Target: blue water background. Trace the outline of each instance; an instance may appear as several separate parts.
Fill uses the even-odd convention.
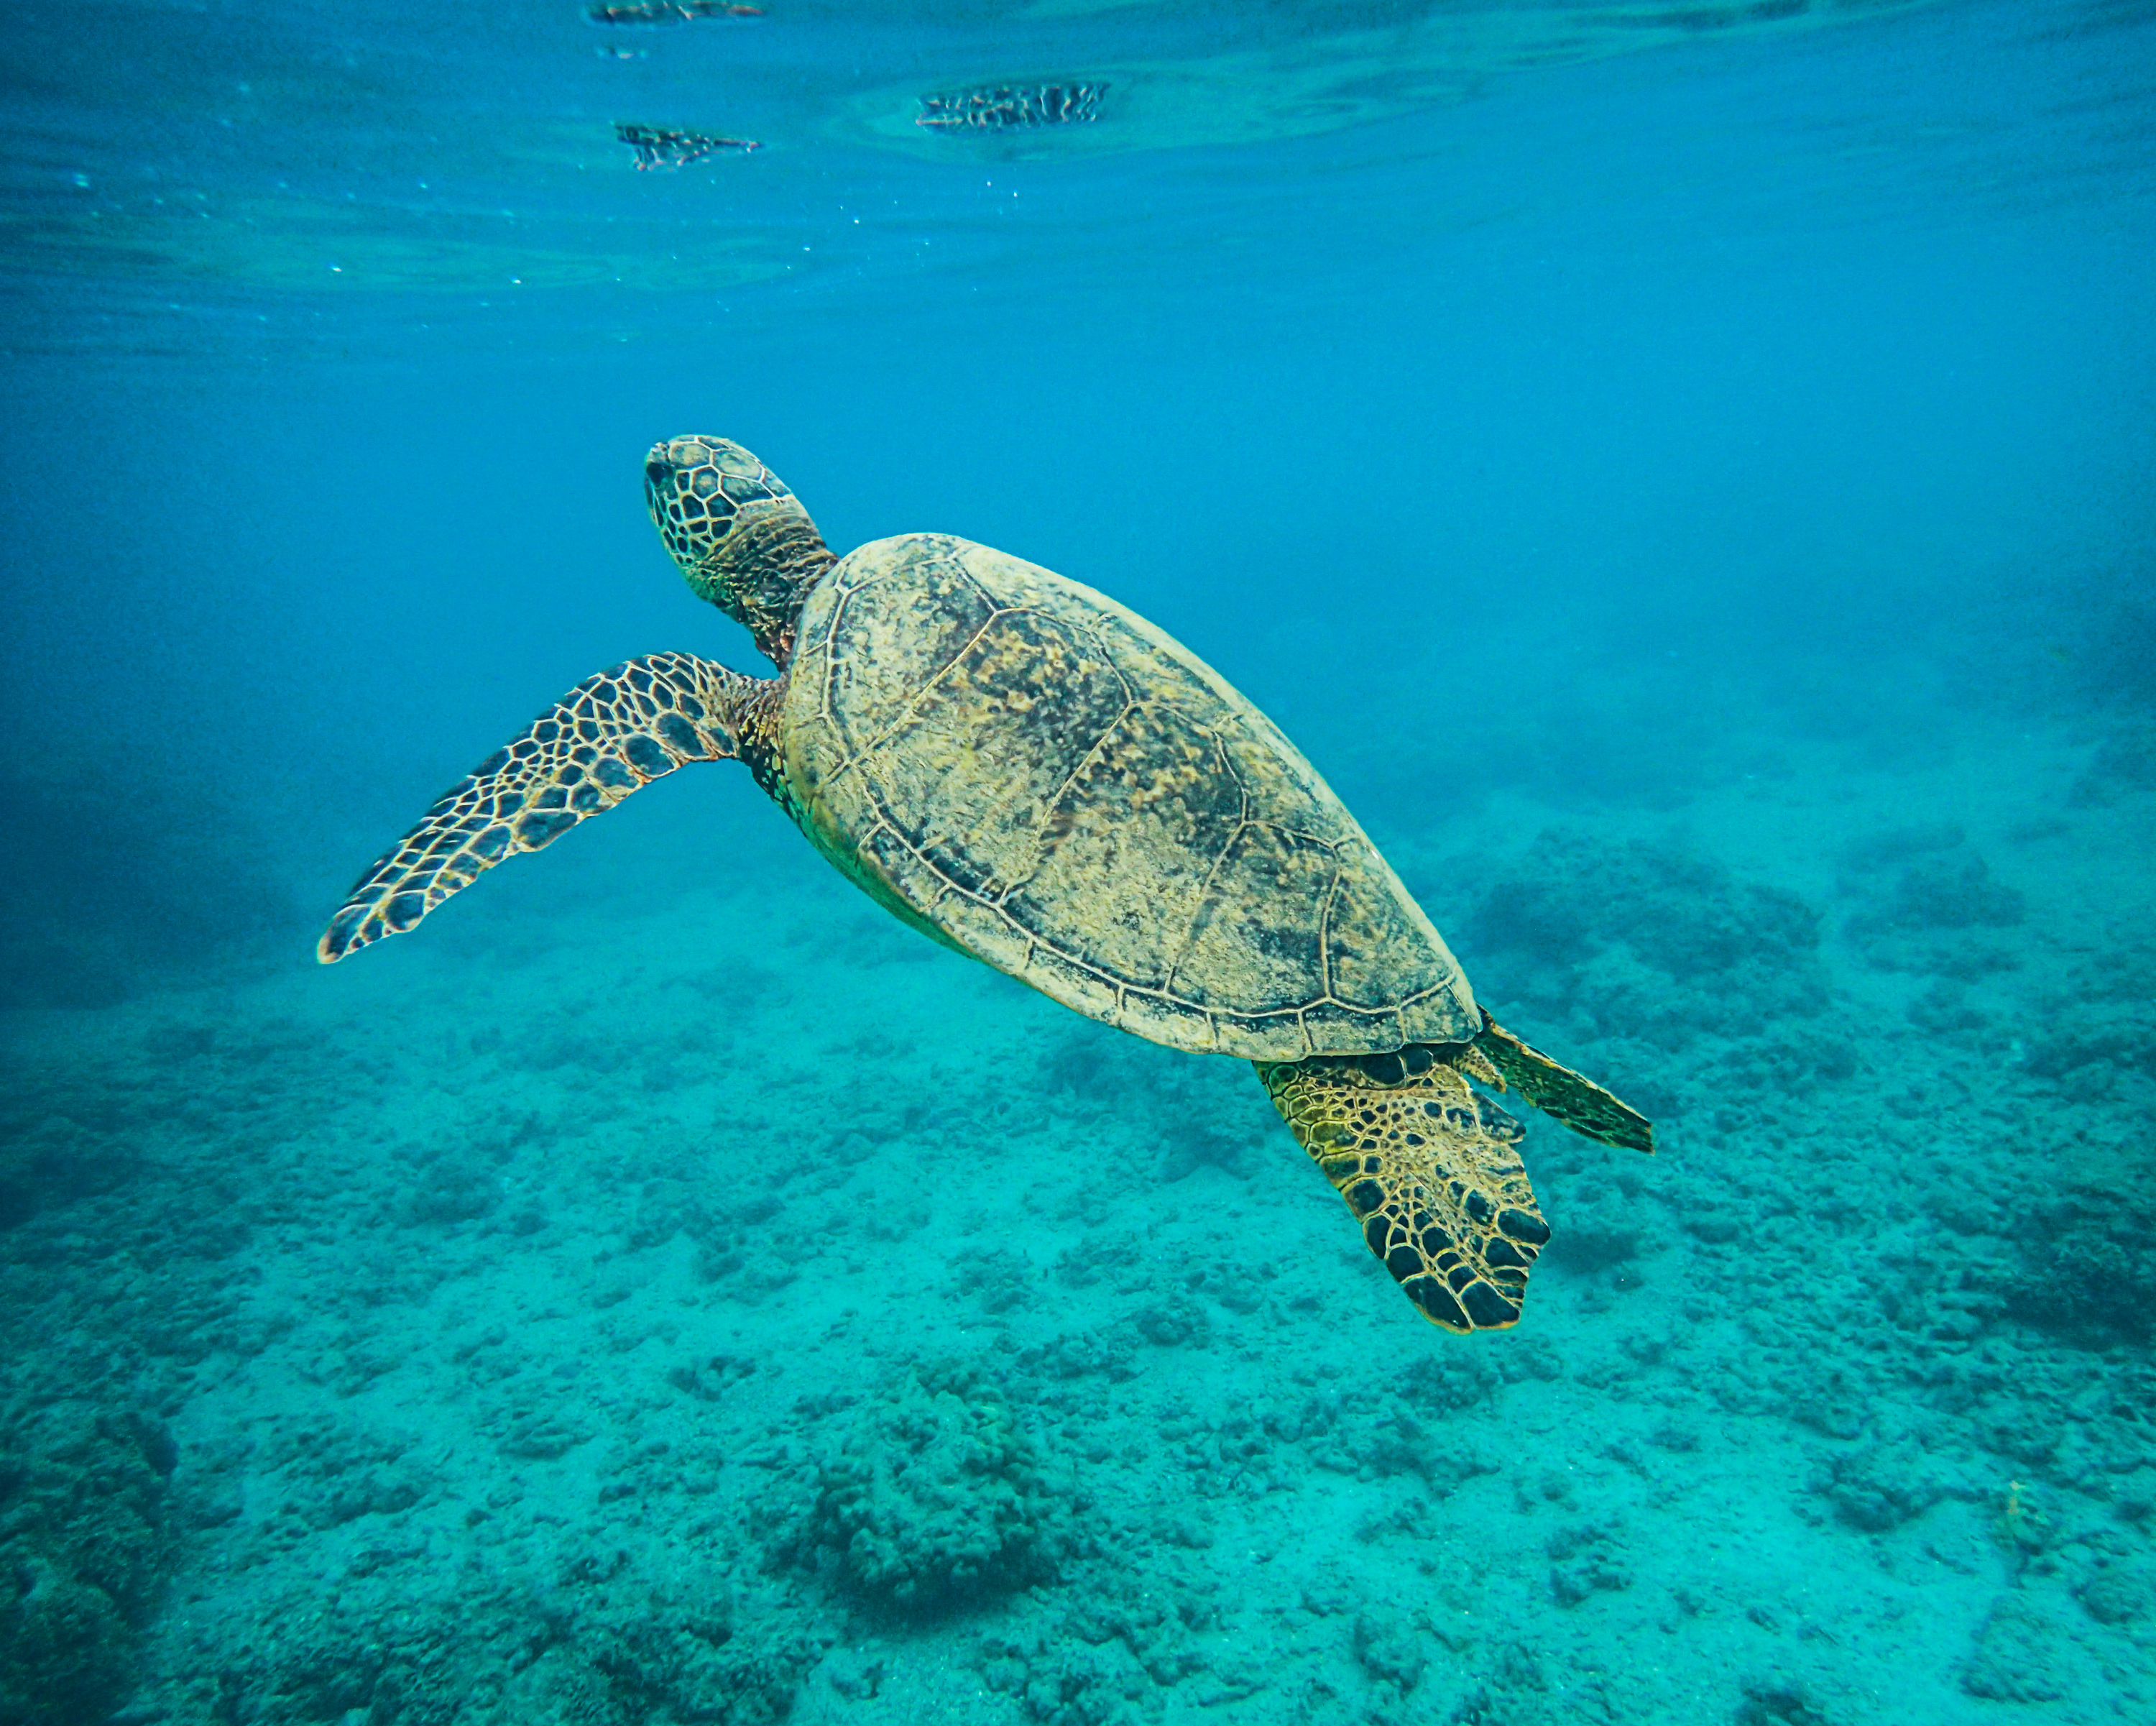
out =
[[[609,33],[573,8],[23,8],[12,37],[0,545],[6,547],[7,1002],[20,1055],[1,1170],[13,1342],[1,1472],[19,1572],[101,1595],[57,1655],[7,1647],[0,1719],[1902,1718],[1882,1672],[1908,1663],[1928,1718],[2131,1720],[2155,1707],[2148,851],[2156,791],[2156,15],[2106,3],[1940,5],[1784,28],[1731,10],[1639,51],[1533,67],[1476,64],[1353,119],[1183,142],[908,137],[876,92],[927,91],[1001,65],[1203,64],[1214,44],[1324,59],[1335,17],[1132,8],[1025,23],[991,9],[824,9],[750,23]],[[698,768],[333,972],[311,943],[351,878],[444,787],[593,670],[680,648],[755,670],[742,634],[679,580],[644,519],[641,454],[691,430],[756,449],[841,549],[921,529],[955,532],[1111,593],[1201,652],[1277,719],[1354,809],[1520,1025],[1661,1117],[1673,1149],[1655,1172],[1596,1186],[1605,1154],[1544,1124],[1528,1153],[1558,1227],[1603,1246],[1543,1275],[1517,1337],[1452,1343],[1419,1326],[1244,1080],[1072,1043],[1083,1029],[858,912],[743,774]],[[624,1461],[640,1415],[495,1450],[429,1410],[491,1407],[450,1363],[516,1344],[521,1255],[654,1266],[685,1240],[690,1340],[649,1342],[652,1382],[793,1351],[795,1372],[711,1502],[735,1508],[686,1537],[663,1506],[624,1533],[609,1480],[663,1497],[669,1467]],[[916,1610],[850,1568],[834,1505],[895,1431],[1026,1432],[1060,1517],[1062,1552]],[[796,1333],[713,1268],[711,1238],[836,1235],[872,1327]],[[865,1138],[969,1198],[895,1237],[827,1170],[737,1215],[726,1172]],[[157,1340],[148,1315],[270,1299],[303,1316],[384,1261],[438,1254],[468,1294],[391,1289],[309,1357],[279,1364],[287,1328]],[[1170,1238],[1101,1293],[1070,1266],[1235,1181],[1269,1292],[1253,1317]],[[1709,1523],[1820,1528],[1827,1604],[1702,1596],[1686,1569]],[[655,1588],[692,1548],[756,1677],[593,1652],[690,1610]],[[757,1095],[661,1171],[639,1044]],[[1426,1557],[1446,1542],[1524,1553],[1501,1634],[1448,1626]],[[672,173],[635,174],[610,125],[706,123],[766,147]],[[98,1492],[60,1481],[118,1446],[137,1580],[122,1587],[84,1559]],[[359,1376],[327,1365],[434,1300],[470,1305],[474,1333]],[[1685,931],[1743,944],[1794,902],[1820,932],[1771,985],[1738,957],[1685,970]],[[1303,1478],[1348,1479],[1396,1505],[1425,1559],[1348,1530]],[[492,1626],[439,1676],[385,1627],[401,1602]],[[611,1198],[696,1186],[702,1221],[599,1248]],[[1758,1387],[1738,1331],[1815,1322],[1820,1375]],[[605,1149],[549,1168],[562,1095],[626,1090]],[[127,1246],[184,1189],[184,1226],[274,1192],[216,1251]],[[413,1169],[483,1142],[480,1197],[413,1210]],[[492,1518],[585,1542],[572,1554],[514,1542],[482,1590],[458,1543]],[[264,1625],[341,1601],[318,1683]],[[1703,1420],[1658,1449],[1574,1435],[1698,1400]],[[1404,1452],[1353,1440],[1358,1408],[1419,1383]],[[1297,1201],[1328,1259],[1317,1306],[1265,1206]],[[1789,1217],[1796,1269],[1763,1282],[1744,1262],[1750,1233]],[[415,1112],[372,1133],[341,1074],[366,1069]],[[691,1010],[665,968],[700,941],[728,957]],[[1114,1369],[1051,1364],[1072,1329],[1127,1337]],[[1100,1628],[1123,1591],[1175,1600],[1169,1629]],[[1830,1138],[1853,1212],[1794,1179]],[[1710,1511],[1683,1482],[1712,1457],[1737,1483]],[[1973,1358],[2010,1388],[1932,1395]],[[1082,1180],[1045,1220],[1028,1170]],[[346,1476],[416,1484],[331,1510]],[[1205,1148],[1232,1094],[1248,1154]],[[499,1050],[549,1037],[542,1082]],[[1034,1116],[1031,1098],[1090,1094],[1098,1109]],[[1070,1423],[1145,1435],[1090,1451]]]

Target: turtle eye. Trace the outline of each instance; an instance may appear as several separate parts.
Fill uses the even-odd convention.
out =
[[[666,479],[671,470],[668,464],[656,459],[648,462],[644,470],[648,481],[655,485]]]

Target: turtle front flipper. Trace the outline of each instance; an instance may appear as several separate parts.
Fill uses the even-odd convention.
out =
[[[1604,1143],[1653,1153],[1652,1126],[1646,1118],[1604,1088],[1547,1056],[1496,1024],[1485,1009],[1482,1014],[1483,1028],[1472,1045],[1490,1061],[1509,1086],[1537,1107],[1574,1131]]]
[[[326,964],[387,936],[408,932],[442,902],[509,855],[541,849],[580,821],[609,808],[644,784],[687,761],[736,759],[756,717],[753,697],[778,686],[686,654],[662,653],[632,659],[586,680],[436,802],[414,829],[362,876],[331,922],[318,945],[319,961]]]
[[[1255,1063],[1258,1076],[1296,1138],[1332,1183],[1362,1225],[1366,1243],[1425,1317],[1458,1333],[1507,1328],[1519,1319],[1528,1272],[1549,1233],[1515,1147],[1525,1132],[1517,1122],[1471,1089],[1458,1068],[1427,1045],[1414,1045],[1395,1056],[1312,1058],[1296,1063]]]

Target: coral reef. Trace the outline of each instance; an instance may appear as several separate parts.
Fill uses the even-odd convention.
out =
[[[1739,879],[1714,860],[1666,846],[1613,842],[1580,831],[1546,831],[1525,855],[1491,877],[1455,934],[1473,973],[1501,980],[1503,996],[1544,1040],[1635,1040],[1666,1052],[1683,1052],[1702,1036],[1756,1037],[1777,1020],[1814,1017],[1827,1006],[1828,983],[1819,961],[1819,914],[1786,890]]]
[[[806,1537],[847,1595],[867,1605],[918,1617],[987,1600],[1035,1582],[1052,1580],[1077,1539],[1076,1508],[1025,1435],[1008,1401],[974,1369],[943,1364],[909,1369],[863,1407],[841,1447],[823,1461]]]

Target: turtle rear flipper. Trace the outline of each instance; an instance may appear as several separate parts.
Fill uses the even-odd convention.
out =
[[[318,959],[326,964],[387,936],[408,932],[442,902],[508,855],[542,848],[579,821],[608,809],[644,784],[687,761],[732,759],[739,755],[754,693],[774,686],[686,654],[663,653],[632,659],[585,681],[436,802],[414,829],[362,876],[331,922],[318,945]]]
[[[1601,1143],[1653,1153],[1652,1127],[1646,1118],[1599,1086],[1548,1057],[1496,1024],[1485,1009],[1482,1014],[1483,1028],[1472,1045],[1489,1060],[1508,1085],[1537,1107],[1573,1130]]]
[[[1515,1148],[1525,1129],[1492,1102],[1472,1092],[1458,1070],[1440,1059],[1419,1075],[1401,1074],[1394,1083],[1373,1077],[1353,1058],[1316,1057],[1297,1063],[1256,1063],[1258,1076],[1296,1138],[1332,1182],[1362,1226],[1366,1243],[1427,1318],[1456,1333],[1507,1328],[1518,1321],[1529,1270],[1550,1235]]]

